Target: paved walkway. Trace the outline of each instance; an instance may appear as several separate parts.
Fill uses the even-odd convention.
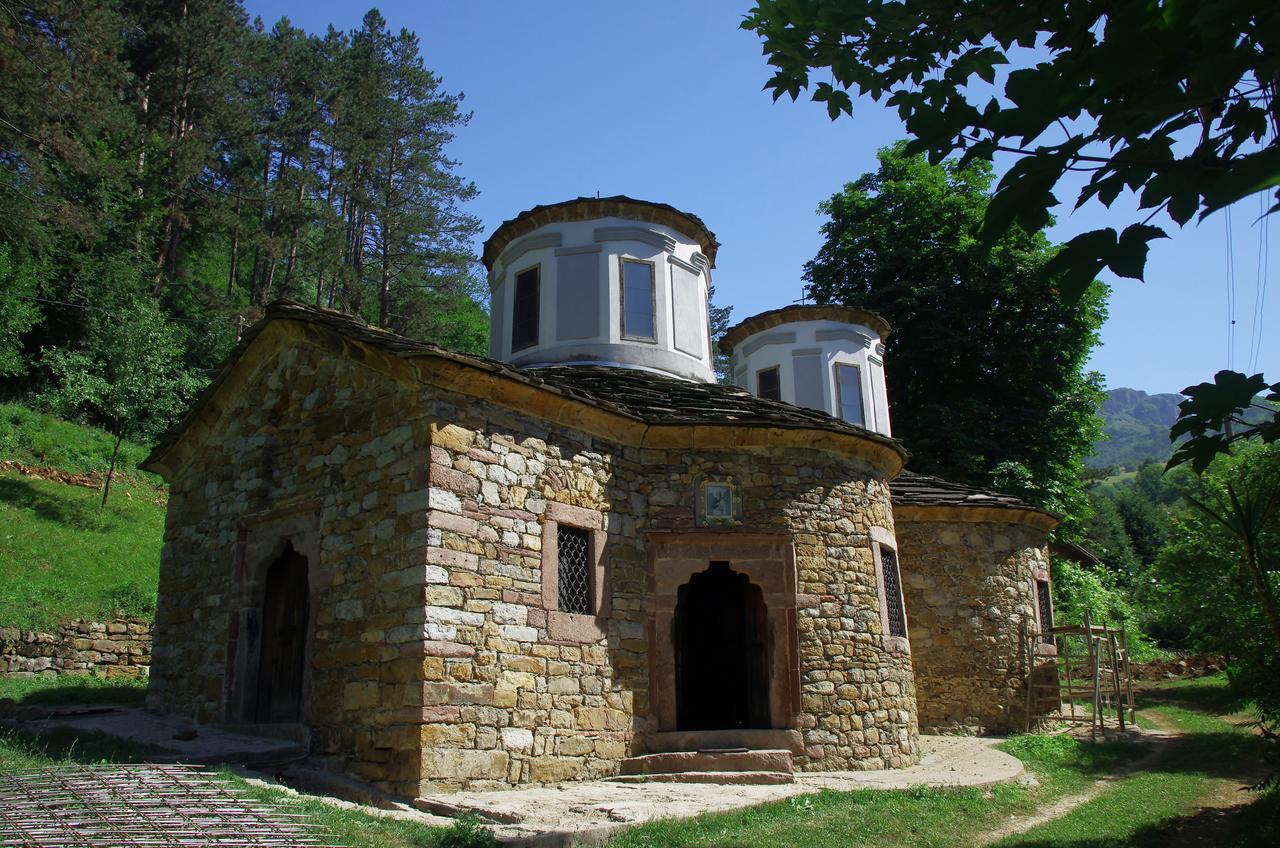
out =
[[[988,786],[1017,779],[1024,773],[1019,760],[994,748],[999,738],[920,736],[922,759],[916,767],[892,770],[797,773],[795,783],[774,785],[741,785],[694,783],[623,783],[604,780],[563,784],[559,787],[439,794],[422,799],[430,810],[473,811],[496,824],[492,827],[503,843],[541,847],[600,844],[623,828],[660,818],[686,818],[709,812],[725,811],[825,790],[900,789],[915,786]],[[169,749],[173,760],[188,762],[240,762],[249,764],[286,761],[297,756],[297,747],[286,741],[247,737],[204,726],[192,737],[184,723],[132,709],[114,708],[79,710],[73,708],[26,724],[26,729],[39,731],[56,725],[101,732]],[[449,820],[394,802],[368,812],[440,825]]]
[[[564,784],[560,787],[456,793],[428,796],[428,802],[474,812],[498,822],[494,832],[506,843],[534,846],[584,845],[599,844],[621,829],[659,818],[687,818],[704,813],[730,810],[824,790],[899,789],[915,786],[987,786],[1016,779],[1024,773],[1021,761],[994,748],[1001,740],[992,738],[921,736],[922,762],[915,767],[893,770],[798,773],[795,783],[776,785],[735,785],[688,783],[624,783],[597,781]]]

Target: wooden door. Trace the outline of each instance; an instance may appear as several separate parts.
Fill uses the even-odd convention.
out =
[[[303,674],[305,666],[309,611],[307,560],[290,547],[268,568],[262,612],[262,635],[254,720],[263,723],[296,722],[301,719]]]

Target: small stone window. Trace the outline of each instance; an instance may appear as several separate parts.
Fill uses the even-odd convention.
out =
[[[1048,580],[1036,579],[1038,609],[1042,642],[1049,644],[1055,644],[1054,636],[1049,632],[1053,626],[1053,619],[1051,585]]]
[[[756,375],[757,389],[756,395],[761,398],[777,401],[781,401],[780,376],[780,370],[778,366],[759,370]]]
[[[628,338],[655,340],[655,265],[649,262],[627,259],[621,259],[621,286],[622,310],[621,336]]]
[[[889,636],[906,638],[907,634],[906,620],[900,578],[900,572],[895,549],[880,544],[880,556],[884,597]]]
[[[540,301],[540,266],[536,265],[517,274],[515,280],[514,304],[511,334],[511,352],[538,345]]]
[[[594,642],[605,636],[605,623],[611,611],[604,556],[607,537],[604,516],[600,511],[548,501],[544,515],[542,539],[542,604],[547,613],[548,638],[559,641]]]
[[[559,609],[564,612],[587,615],[591,614],[593,609],[590,574],[591,552],[591,537],[589,532],[580,528],[562,524],[557,527],[557,560]]]

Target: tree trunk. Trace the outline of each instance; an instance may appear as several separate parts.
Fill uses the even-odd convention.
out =
[[[271,292],[277,261],[273,256],[266,261],[264,276],[264,282],[261,292],[261,305],[265,305],[271,300]]]
[[[107,475],[104,482],[103,494],[99,509],[100,513],[105,508],[108,499],[110,488],[123,438],[123,431],[116,433],[116,439]]]
[[[233,295],[234,285],[236,281],[237,273],[239,242],[239,218],[241,206],[241,199],[240,192],[236,191],[236,204],[234,212],[235,220],[233,228],[229,271],[228,276],[226,297],[230,299]]]
[[[1259,597],[1271,631],[1277,647],[1280,648],[1280,615],[1265,574],[1258,563],[1255,546],[1251,539],[1245,539],[1244,544],[1246,564],[1255,589]]]

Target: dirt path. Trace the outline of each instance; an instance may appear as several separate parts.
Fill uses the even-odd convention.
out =
[[[1145,736],[1149,738],[1152,749],[1139,759],[1113,774],[1096,780],[1086,790],[1061,798],[1045,807],[1028,814],[1012,817],[999,827],[977,838],[974,844],[978,846],[990,845],[1011,836],[1023,833],[1041,824],[1058,818],[1099,795],[1113,785],[1150,766],[1166,755],[1179,736],[1161,729],[1146,732]]]
[[[1200,848],[1217,848],[1234,844],[1242,826],[1241,818],[1247,805],[1257,798],[1248,792],[1250,778],[1221,780],[1210,793],[1200,799],[1194,811],[1169,822],[1162,828],[1167,844]],[[1047,806],[1030,814],[1014,817],[998,828],[978,838],[974,845],[985,846],[1025,832],[1041,824],[1061,817],[1132,775],[1149,768],[1173,752],[1186,736],[1176,726],[1156,713],[1143,713],[1157,728],[1143,732],[1152,747],[1149,752],[1123,769],[1096,781],[1085,790],[1062,798]]]

